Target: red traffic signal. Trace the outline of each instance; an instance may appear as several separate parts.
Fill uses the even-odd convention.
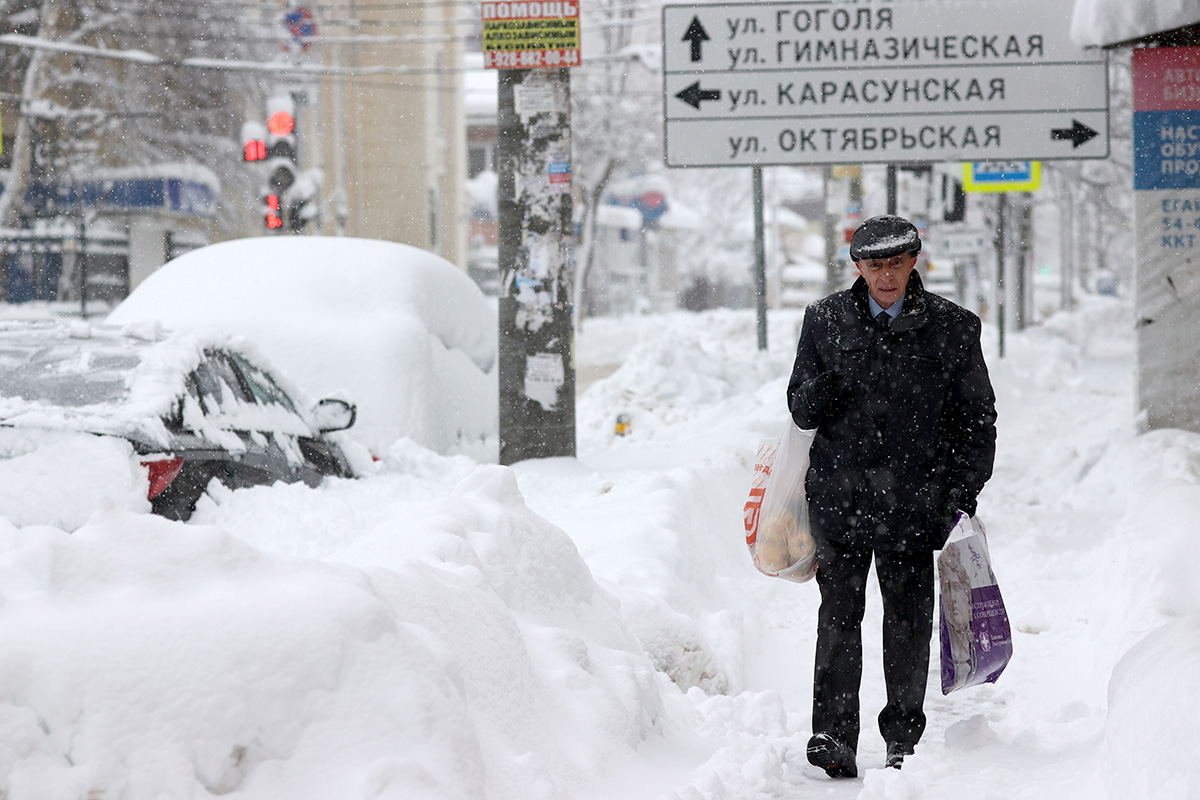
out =
[[[289,113],[285,111],[278,111],[270,115],[267,125],[268,129],[273,136],[285,136],[293,132],[295,124],[293,116]]]
[[[244,148],[244,161],[253,162],[265,160],[267,153],[266,144],[263,139],[251,139],[246,141]]]
[[[280,204],[278,194],[269,194],[266,198],[267,212],[265,218],[265,224],[268,229],[277,229],[283,227],[283,220],[280,211]]]

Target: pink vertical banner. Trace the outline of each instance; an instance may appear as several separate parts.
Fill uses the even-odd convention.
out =
[[[1200,47],[1157,47],[1137,49],[1132,53],[1134,111],[1200,110]]]

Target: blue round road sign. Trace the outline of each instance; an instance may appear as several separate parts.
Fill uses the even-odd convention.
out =
[[[317,25],[313,14],[307,8],[299,7],[287,10],[283,16],[283,22],[288,31],[294,45],[303,50],[309,49],[317,32]]]

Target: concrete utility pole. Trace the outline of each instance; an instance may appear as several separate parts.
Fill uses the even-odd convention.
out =
[[[833,165],[824,165],[822,169],[823,186],[822,203],[824,226],[826,278],[824,294],[830,294],[836,291],[838,282],[840,278],[841,266],[838,257],[838,245],[837,238],[839,231],[840,214],[835,214],[830,211],[830,197],[833,181]]]
[[[529,458],[570,457],[576,454],[571,262],[572,224],[570,185],[570,97],[568,68],[549,69],[503,69],[499,74],[499,259],[501,294],[499,301],[499,463],[507,465]]]

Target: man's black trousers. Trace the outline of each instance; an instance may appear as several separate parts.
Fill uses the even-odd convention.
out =
[[[866,585],[873,555],[883,603],[883,653],[887,703],[879,716],[879,727],[885,741],[917,744],[925,727],[923,705],[928,676],[934,597],[934,563],[931,551],[903,552],[849,547],[818,539],[816,548],[817,580],[821,597],[817,638],[812,721],[814,733],[828,733],[856,750],[860,731],[859,693],[862,670],[862,642],[861,625],[865,609]]]

